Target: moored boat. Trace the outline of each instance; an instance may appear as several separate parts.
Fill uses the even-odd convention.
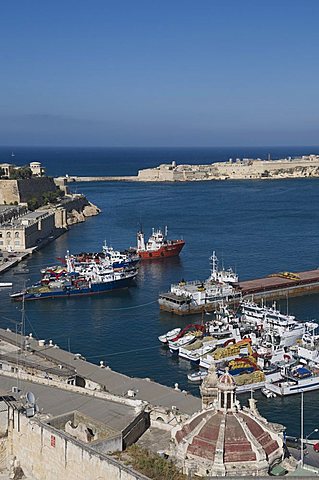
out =
[[[161,343],[166,344],[171,340],[173,339],[180,333],[181,329],[182,328],[176,328],[174,329],[169,331],[165,334],[159,336],[158,338]]]
[[[80,268],[76,269],[74,265],[74,260],[71,256],[67,256],[67,264],[66,268],[62,268],[58,274],[49,270],[44,273],[41,281],[24,290],[11,295],[12,300],[32,300],[48,298],[67,298],[76,296],[93,295],[101,294],[113,290],[129,287],[137,274],[137,269],[125,269],[117,270],[110,268],[106,268],[101,264],[90,264],[86,266],[82,263]]]
[[[199,382],[203,380],[208,374],[208,371],[206,370],[199,370],[198,372],[194,372],[190,374],[187,375],[188,380],[192,382]]]
[[[164,234],[161,229],[152,229],[152,233],[147,242],[145,242],[145,238],[143,230],[138,231],[137,236],[137,245],[136,249],[131,249],[137,253],[142,260],[148,260],[164,258],[178,256],[185,244],[184,239],[170,240],[167,239],[167,228],[166,226]]]
[[[267,398],[274,398],[278,396],[273,392],[267,388],[263,387],[262,389],[261,387],[261,393]]]

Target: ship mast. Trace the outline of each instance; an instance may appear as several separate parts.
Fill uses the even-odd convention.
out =
[[[215,253],[215,251],[214,250],[210,259],[211,261],[211,279],[215,280],[217,279],[218,269],[218,259]]]

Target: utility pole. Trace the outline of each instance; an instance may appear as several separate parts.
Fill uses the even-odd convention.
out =
[[[302,389],[301,394],[301,439],[300,437],[301,454],[300,459],[301,467],[303,467],[304,463],[304,451],[303,447],[304,437],[304,392]]]

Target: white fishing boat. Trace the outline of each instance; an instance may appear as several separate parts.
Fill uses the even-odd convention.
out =
[[[277,397],[276,393],[275,393],[267,388],[263,387],[262,389],[261,387],[261,393],[267,398],[273,398]]]
[[[265,387],[277,395],[282,396],[286,396],[290,395],[319,389],[319,369],[307,367],[302,363],[291,368],[282,367],[281,372],[281,380],[277,382],[270,382],[265,384]]]
[[[197,382],[201,381],[208,375],[208,371],[204,370],[200,370],[200,371],[192,373],[187,375],[188,380],[192,382]]]
[[[168,343],[169,349],[171,353],[178,353],[179,349],[184,346],[191,343],[192,342],[196,339],[196,336],[193,334],[187,334],[175,341],[169,341]]]
[[[270,307],[263,305],[260,306],[252,302],[245,301],[241,303],[242,311],[242,319],[243,319],[256,327],[263,336],[263,340],[273,345],[279,345],[283,347],[289,347],[295,344],[297,340],[301,339],[307,330],[307,323],[303,322],[297,321],[293,315],[285,314],[278,310],[275,303]]]
[[[179,349],[179,356],[188,360],[194,363],[199,363],[201,356],[211,352],[215,349],[218,344],[218,340],[212,339],[206,341],[205,336],[204,339],[186,346]]]
[[[227,302],[239,299],[241,295],[240,291],[235,287],[238,282],[238,277],[231,269],[227,270],[218,270],[217,263],[217,258],[214,251],[212,258],[212,267],[210,277],[203,281],[198,280],[192,281],[181,281],[177,284],[172,284],[169,292],[160,294],[158,301],[161,309],[178,314],[190,314],[202,311],[208,311],[220,305],[223,301]]]
[[[251,322],[254,324],[262,324],[262,320],[263,320],[265,312],[265,309],[263,305],[259,305],[253,302],[254,301],[245,300],[241,302],[241,309],[242,319],[248,321],[246,322]]]
[[[172,340],[180,333],[181,329],[182,328],[176,328],[174,329],[169,331],[165,334],[161,335],[158,337],[159,341],[163,343],[163,344],[167,344],[168,342]]]

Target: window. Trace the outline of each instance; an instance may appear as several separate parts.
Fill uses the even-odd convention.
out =
[[[11,238],[11,232],[7,232],[6,235],[7,238]]]
[[[3,235],[1,231],[0,233],[0,237],[1,239]]]
[[[15,238],[19,238],[19,232],[15,232]]]
[[[20,240],[15,240],[14,243],[17,247],[18,246],[20,245]]]

